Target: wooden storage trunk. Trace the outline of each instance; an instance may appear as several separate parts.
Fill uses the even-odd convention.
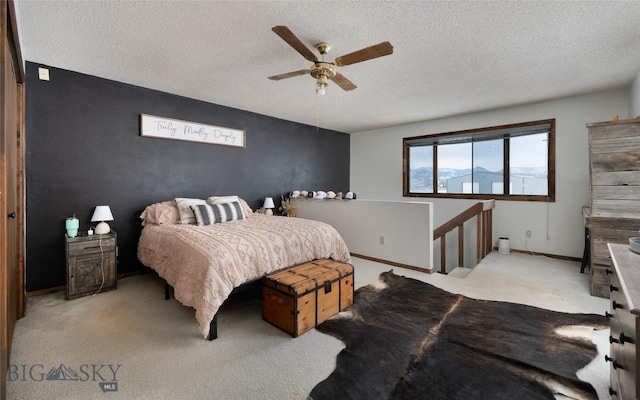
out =
[[[353,303],[354,287],[354,271],[352,265],[326,259],[320,259],[273,273],[263,278],[262,283],[262,289],[263,303],[262,307],[263,319],[295,337],[301,335],[349,306]]]

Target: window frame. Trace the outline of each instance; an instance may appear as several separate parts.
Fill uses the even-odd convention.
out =
[[[403,138],[403,197],[476,199],[481,200],[494,199],[499,200],[524,201],[555,202],[555,118],[550,119],[472,129],[409,137]],[[453,193],[437,193],[438,157],[438,143],[441,141],[445,143],[469,141],[473,142],[473,136],[477,137],[499,139],[503,139],[503,194],[475,194]],[[510,148],[510,138],[528,134],[516,133],[530,127],[535,127],[541,125],[549,125],[547,149],[547,195],[530,195],[504,194],[504,190],[509,190],[510,184],[510,170],[509,166]],[[424,146],[433,146],[433,155],[434,193],[418,193],[409,191],[409,184],[410,148],[417,146],[420,141],[425,142]]]

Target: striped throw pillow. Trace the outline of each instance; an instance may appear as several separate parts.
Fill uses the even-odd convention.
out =
[[[243,211],[242,207],[238,201],[228,203],[208,205],[210,204],[199,204],[190,206],[195,216],[197,226],[203,226],[230,221],[245,219],[246,217]]]

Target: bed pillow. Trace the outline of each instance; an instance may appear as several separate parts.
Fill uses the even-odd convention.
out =
[[[253,211],[246,201],[238,196],[212,196],[207,199],[207,204],[221,204],[235,201],[239,202],[243,209],[245,216],[248,216],[253,213]]]
[[[240,201],[239,200],[238,196],[233,195],[235,196],[212,196],[207,198],[207,203],[210,204],[222,204],[236,201]]]
[[[184,198],[176,198],[175,200],[179,211],[180,219],[180,224],[195,224],[196,221],[193,210],[189,207],[196,205],[206,205],[206,201],[202,199]]]
[[[196,225],[201,226],[211,225],[216,223],[220,223],[237,220],[241,220],[246,218],[241,205],[238,201],[228,203],[208,205],[210,204],[197,204],[190,207],[192,210],[196,221]]]
[[[163,225],[164,224],[177,224],[180,220],[180,215],[176,203],[174,200],[168,201],[157,203],[147,206],[140,216],[142,220],[142,225],[151,224]]]
[[[239,198],[239,201],[242,207],[244,212],[247,217],[252,214],[253,214],[253,210],[251,208],[245,200],[241,198]]]

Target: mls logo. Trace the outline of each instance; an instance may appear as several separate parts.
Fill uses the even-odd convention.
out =
[[[83,364],[76,370],[61,363],[59,366],[51,368],[47,373],[44,365],[40,364],[35,364],[31,365],[23,364],[18,365],[10,364],[7,371],[7,381],[34,381],[38,382],[49,381],[73,381],[84,382],[89,381],[98,383],[100,389],[103,393],[110,392],[118,392],[118,385],[117,374],[122,364]]]
[[[118,390],[118,382],[116,381],[114,382],[100,382],[99,385],[100,389],[104,392],[117,392]]]

